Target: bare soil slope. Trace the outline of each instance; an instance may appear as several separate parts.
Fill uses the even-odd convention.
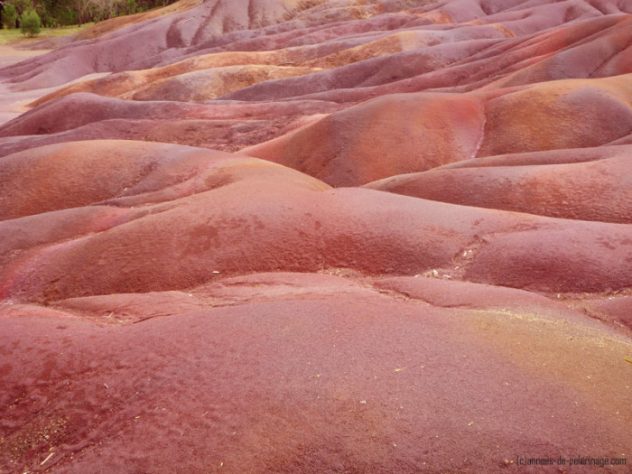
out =
[[[18,61],[0,48],[0,259],[0,472],[109,473],[306,472],[436,473],[629,472],[630,464],[526,466],[522,458],[590,457],[627,460],[632,452],[632,59],[632,0],[209,0],[180,1],[164,9],[98,24],[55,51]]]

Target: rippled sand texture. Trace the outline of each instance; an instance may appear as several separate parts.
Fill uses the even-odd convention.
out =
[[[58,49],[18,62],[10,49],[0,50],[0,174],[0,472],[108,473],[243,472],[450,473],[545,472],[518,464],[519,457],[629,457],[628,466],[607,466],[599,472],[629,473],[632,449],[632,0],[183,0],[164,9],[98,24]],[[549,472],[592,472],[591,467],[554,466]]]

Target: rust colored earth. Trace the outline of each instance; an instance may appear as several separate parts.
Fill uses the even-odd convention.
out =
[[[0,473],[106,473],[531,473],[632,472],[632,0],[181,0],[165,8],[97,24],[50,51],[28,51],[0,45]],[[562,459],[567,463],[542,466],[528,460]],[[593,463],[569,465],[582,456]]]

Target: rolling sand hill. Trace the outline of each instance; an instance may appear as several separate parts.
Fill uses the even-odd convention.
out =
[[[166,8],[98,24],[52,51],[18,59],[13,49],[0,50],[0,473],[242,473],[249,472],[432,473],[631,472],[632,456],[632,0],[182,0]],[[567,458],[566,465],[525,465],[525,458]],[[581,456],[610,460],[605,466],[568,464]]]

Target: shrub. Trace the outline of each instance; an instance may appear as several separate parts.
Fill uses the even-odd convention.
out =
[[[127,6],[126,4],[125,14],[134,14],[140,11],[138,6],[136,2],[136,0],[127,0]]]
[[[35,36],[39,34],[41,29],[41,21],[40,17],[34,9],[27,10],[21,15],[20,20],[21,30],[24,35],[31,37]]]
[[[16,21],[18,16],[17,11],[14,5],[6,2],[2,14],[2,18],[4,26],[9,29],[16,27]]]
[[[78,24],[79,20],[77,12],[73,10],[69,9],[59,9],[53,17],[55,22],[61,25],[67,26],[70,25]]]

